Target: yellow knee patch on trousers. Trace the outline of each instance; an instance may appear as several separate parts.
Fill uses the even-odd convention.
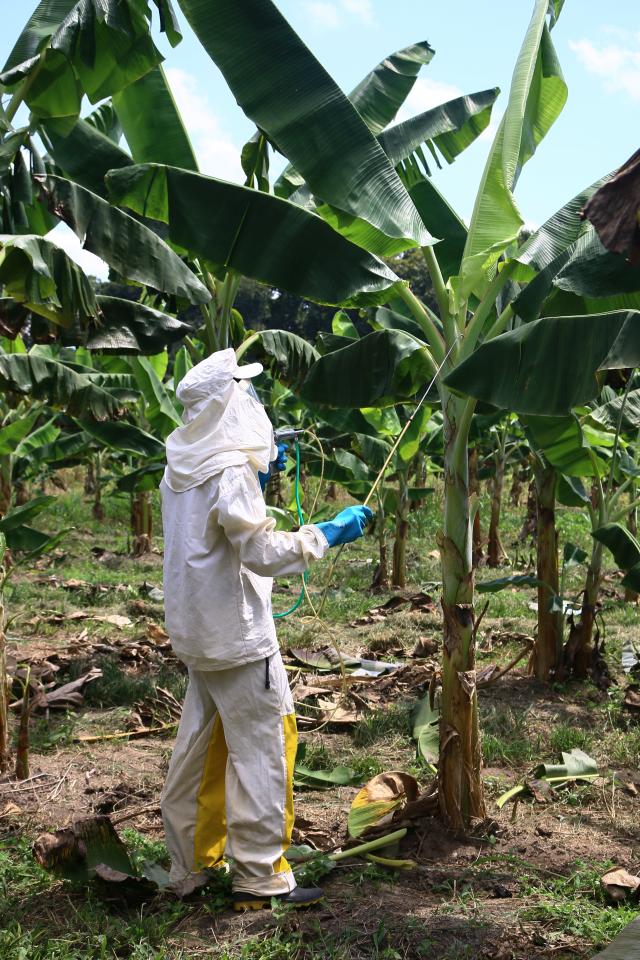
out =
[[[294,821],[293,780],[298,737],[295,713],[282,716],[283,723],[286,769],[285,817],[283,839],[283,853],[290,846]],[[274,873],[286,872],[291,868],[283,855],[274,865]]]
[[[225,776],[228,750],[219,713],[214,720],[197,798],[196,825],[194,837],[194,869],[198,870],[204,867],[213,867],[221,860],[224,854],[226,843]]]

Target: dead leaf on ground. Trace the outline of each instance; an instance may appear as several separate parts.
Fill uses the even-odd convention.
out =
[[[623,702],[623,706],[634,713],[640,713],[640,685],[631,685],[626,689]]]
[[[434,655],[439,650],[439,641],[433,638],[429,638],[421,636],[418,639],[413,649],[410,654],[410,657],[415,658],[423,658]]]
[[[433,612],[436,606],[431,596],[422,592],[407,597],[401,596],[393,596],[383,604],[370,609],[367,614],[351,622],[349,626],[353,627],[368,625],[382,620],[409,604],[409,612]]]
[[[616,902],[620,902],[628,898],[634,898],[636,899],[640,897],[640,877],[631,874],[623,868],[616,868],[606,873],[601,879],[601,883],[609,897]]]
[[[65,708],[69,706],[81,706],[84,700],[80,692],[86,684],[102,676],[102,670],[94,667],[81,677],[53,689],[45,689],[41,684],[37,684],[31,696],[31,710],[55,708]],[[17,711],[22,705],[22,698],[11,703],[10,708]]]

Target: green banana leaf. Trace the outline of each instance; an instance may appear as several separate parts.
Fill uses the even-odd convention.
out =
[[[14,452],[14,456],[16,460],[29,457],[55,442],[60,435],[61,430],[56,424],[56,417],[54,417],[28,434],[17,446]]]
[[[178,110],[162,66],[157,67],[113,96],[113,104],[135,163],[157,162],[194,171],[198,170],[197,161],[187,132]]]
[[[155,437],[135,425],[125,421],[97,421],[84,418],[78,418],[78,423],[81,429],[102,445],[117,452],[126,453],[152,459],[164,456],[164,444]]]
[[[425,348],[412,337],[399,331],[375,331],[341,349],[320,357],[311,369],[302,387],[301,396],[305,402],[331,405],[337,407],[373,407],[394,403],[403,398],[409,398],[428,382],[430,368]]]
[[[535,576],[526,574],[520,575],[511,575],[486,581],[476,582],[475,587],[479,593],[495,593],[507,589],[519,587],[537,587],[541,582]]]
[[[277,370],[278,378],[289,384],[298,385],[306,376],[313,365],[319,357],[318,351],[304,339],[296,334],[285,330],[263,330],[256,335],[255,352],[269,363],[271,367]]]
[[[14,454],[23,440],[32,429],[41,412],[37,410],[26,415],[23,415],[0,428],[0,456],[5,456]]]
[[[421,161],[428,176],[429,170],[422,149],[425,144],[437,160],[436,148],[449,164],[473,142],[489,124],[493,105],[499,93],[499,87],[452,99],[392,127],[379,134],[379,141],[390,161],[396,166],[415,156],[416,162]]]
[[[379,63],[358,85],[349,95],[349,99],[373,134],[378,134],[391,122],[413,88],[422,65],[429,63],[435,52],[426,41],[408,47],[394,53]],[[275,183],[274,188],[277,195],[288,199],[305,181],[292,165],[288,165]]]
[[[21,236],[0,235],[0,286],[4,287],[5,295],[23,304],[34,312],[59,325],[70,326],[76,319],[85,322],[99,313],[94,291],[90,282],[78,265],[60,248],[50,241],[40,236],[26,234]]]
[[[85,120],[79,119],[70,130],[61,131],[55,121],[40,124],[39,131],[51,155],[60,169],[67,176],[101,197],[105,197],[107,193],[104,179],[108,171],[122,168],[133,164],[132,158],[101,131]]]
[[[148,492],[157,490],[164,471],[164,462],[152,463],[119,477],[115,485],[119,491],[127,493]]]
[[[569,752],[562,752],[563,764],[539,764],[532,773],[532,779],[550,784],[554,788],[562,787],[572,782],[592,782],[599,777],[596,761],[579,748],[575,748]],[[507,791],[496,800],[496,804],[500,809],[508,801],[521,794],[531,792],[526,782]]]
[[[630,531],[620,523],[609,523],[592,532],[594,539],[603,544],[612,554],[617,565],[625,574],[621,585],[640,593],[640,544]]]
[[[39,400],[45,400],[49,405],[65,408],[70,415],[90,415],[99,420],[121,415],[123,411],[123,404],[121,399],[59,361],[41,356],[28,354],[0,354],[0,389],[8,390]]]
[[[608,468],[604,461],[591,449],[579,419],[574,412],[564,417],[522,417],[521,421],[532,449],[543,456],[545,461],[566,477],[590,477],[595,475],[594,463],[602,477]]]
[[[608,428],[615,430],[620,420],[620,414],[622,409],[621,429],[623,433],[636,432],[640,429],[640,389],[630,391],[626,396],[617,396],[612,400],[599,405],[590,412],[590,419],[594,420]]]
[[[113,102],[110,100],[103,103],[97,108],[85,117],[85,122],[104,135],[115,144],[118,144],[123,134],[123,130],[117,115],[113,106]]]
[[[398,330],[409,334],[419,340],[424,340],[424,332],[418,323],[413,318],[402,315],[386,307],[381,307],[376,310],[373,320],[368,321],[374,329],[393,330]]]
[[[162,56],[153,43],[150,33],[150,8],[133,0],[100,0],[99,5],[90,0],[52,3],[43,0],[30,19],[15,46],[0,76],[0,83],[9,88],[28,78],[23,97],[36,117],[73,117],[78,115],[83,91],[94,104],[113,94],[145,74],[162,61]]]
[[[440,714],[438,710],[431,707],[429,691],[415,705],[412,716],[412,739],[416,741],[418,754],[435,770],[439,757],[439,732]]]
[[[431,240],[399,178],[373,134],[353,106],[270,0],[245,0],[241,5],[233,0],[180,0],[181,9],[210,56],[220,69],[242,110],[293,164],[313,193],[323,202],[358,220],[358,244],[378,253],[380,235],[425,246]]]
[[[431,180],[423,176],[421,172],[414,170],[404,170],[403,175],[413,201],[423,221],[432,235],[439,240],[433,248],[441,270],[445,279],[458,274],[467,237],[467,227],[461,219],[438,190]]]
[[[80,185],[58,176],[50,176],[40,182],[51,211],[72,229],[85,249],[100,257],[124,277],[155,288],[160,291],[184,298],[193,303],[206,303],[212,298],[208,290],[169,246],[147,227]]]
[[[132,357],[129,362],[132,371],[145,402],[145,417],[153,433],[164,440],[176,427],[182,425],[182,419],[172,398],[151,364],[148,357]]]
[[[56,497],[48,495],[34,498],[26,504],[13,508],[6,513],[4,517],[0,519],[0,532],[7,535],[34,519],[55,502]]]
[[[422,66],[428,64],[436,53],[428,42],[424,41],[409,46],[391,54],[378,64],[355,88],[349,95],[349,99],[373,134],[379,134],[392,121],[412,90]]]
[[[289,202],[261,192],[172,167],[148,163],[108,173],[107,183],[112,200],[140,214],[169,224],[169,240],[226,270],[230,270],[318,302],[340,305],[373,305],[387,298],[389,288],[398,280],[385,264],[337,234],[320,218]]]
[[[97,301],[100,312],[99,322],[91,322],[82,341],[88,349],[119,354],[132,354],[155,355],[169,344],[179,341],[192,332],[191,327],[174,317],[140,303],[114,297],[98,296]]]
[[[571,408],[595,399],[600,390],[596,374],[602,370],[640,366],[640,328],[638,311],[616,311],[599,315],[544,318],[521,326],[482,345],[445,378],[445,383],[452,389],[508,410],[530,415],[561,416],[570,412]]]
[[[294,785],[299,788],[326,789],[335,786],[349,786],[362,781],[362,778],[354,769],[341,765],[331,770],[312,769],[304,764],[306,745],[302,743],[298,746],[294,768]]]
[[[513,192],[524,164],[528,161],[563,109],[567,96],[567,90],[546,21],[549,10],[548,0],[536,0],[533,14],[514,69],[508,103],[489,154],[472,215],[460,272],[467,290],[474,289],[487,262],[495,262],[502,252],[517,236],[523,221],[514,199]]]

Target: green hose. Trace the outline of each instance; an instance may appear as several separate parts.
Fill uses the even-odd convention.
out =
[[[300,471],[301,467],[299,442],[295,439],[295,499],[298,521],[301,526],[304,524],[304,516],[300,499]],[[308,573],[305,571],[302,576],[303,583],[298,597],[294,604],[287,610],[283,612],[273,614],[273,619],[280,619],[288,616],[296,611],[301,605],[304,599]]]

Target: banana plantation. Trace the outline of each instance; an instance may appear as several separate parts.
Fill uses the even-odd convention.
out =
[[[4,19],[0,81],[0,960],[185,960],[199,957],[250,960],[565,960],[640,958],[640,220],[640,156],[613,144],[612,161],[592,183],[580,182],[577,157],[553,154],[569,92],[560,29],[582,15],[576,0],[523,0],[525,31],[507,28],[508,84],[495,87],[489,18],[477,37],[483,89],[424,86],[443,64],[428,12],[394,14],[414,43],[370,57],[366,25],[358,35],[361,80],[348,93],[295,31],[291,3],[251,0],[29,0]],[[219,446],[220,466],[172,486],[169,454],[191,437],[193,451],[220,436],[211,391],[204,398],[209,435],[189,406],[195,386],[222,356],[231,364],[228,388],[270,421],[265,475],[254,467],[253,419],[233,421],[242,443]],[[251,134],[239,151],[237,181],[203,163],[195,147],[195,112],[176,92],[180,44],[191,43]],[[242,623],[243,662],[186,658],[173,625],[178,604],[214,634],[223,623]],[[270,691],[293,705],[298,747],[286,740],[290,710],[278,706],[287,797],[276,791],[284,828],[271,825],[273,759],[254,706]],[[516,198],[519,178],[533,184],[544,152],[575,183],[551,216],[542,176],[537,222],[526,221]],[[384,14],[385,3],[301,3],[329,29]],[[201,742],[193,720],[196,684],[206,684],[223,745],[207,730],[201,767],[178,769],[180,748],[191,764]],[[446,194],[447,171],[464,163],[472,200],[463,217]],[[223,692],[254,664],[259,691],[234,695],[233,724],[223,710]],[[204,596],[190,586],[210,562],[220,530],[227,551]],[[274,832],[279,860],[263,873],[244,862]],[[183,831],[195,853],[176,883],[176,830]],[[201,838],[222,817],[222,846],[215,856]],[[248,484],[234,480],[222,522],[224,477],[251,470]],[[198,496],[220,488],[198,522]],[[181,791],[179,828],[170,820],[169,803]],[[261,647],[274,619],[279,650]],[[175,528],[167,517],[177,502],[188,503]],[[253,521],[239,516],[250,487]],[[103,262],[100,279],[87,266],[89,253]],[[250,750],[241,768],[235,737]],[[267,562],[267,550],[299,559]]]

